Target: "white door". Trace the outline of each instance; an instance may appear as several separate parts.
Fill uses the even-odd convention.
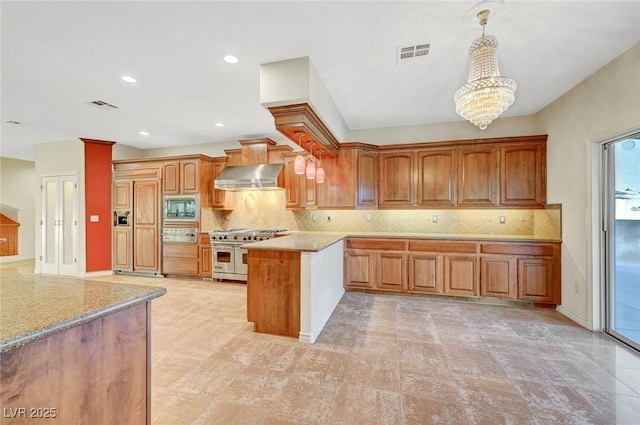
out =
[[[42,266],[41,271],[46,274],[77,275],[77,257],[76,253],[77,239],[77,180],[75,175],[43,176],[41,185],[42,195],[42,217],[41,221],[42,233]]]

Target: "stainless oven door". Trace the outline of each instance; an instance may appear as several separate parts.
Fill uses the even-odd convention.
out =
[[[247,249],[239,248],[240,247],[234,249],[235,261],[235,271],[238,276],[238,279],[246,280],[248,271],[248,253]]]
[[[234,247],[231,245],[212,245],[213,249],[213,277],[223,278],[227,277],[221,275],[234,274],[235,272],[235,260]]]

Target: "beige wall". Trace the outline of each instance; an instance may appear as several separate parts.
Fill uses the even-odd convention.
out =
[[[0,257],[0,262],[7,261],[14,261],[35,258],[35,198],[32,191],[25,188],[35,188],[35,162],[5,158],[0,158],[0,204],[8,206],[18,210],[18,217],[20,224],[19,231],[18,252],[18,256],[4,257]]]
[[[599,174],[599,169],[591,164],[598,163],[599,152],[592,146],[629,131],[640,129],[640,44],[638,44],[585,80],[537,114],[539,128],[549,135],[547,150],[548,160],[548,202],[562,204],[563,222],[562,280],[563,284],[561,311],[579,323],[590,328],[599,329],[599,278],[592,268],[601,262],[598,250],[600,234],[592,229],[592,222],[597,222],[599,200],[597,196],[598,184],[593,182],[593,176]],[[595,188],[596,196],[591,195]]]
[[[36,180],[34,184],[35,191],[35,221],[38,229],[42,213],[42,203],[40,187],[42,177],[47,176],[75,174],[77,181],[77,239],[76,247],[77,271],[80,275],[86,271],[86,256],[85,197],[84,145],[80,139],[56,142],[37,145],[35,151],[35,174]],[[36,271],[41,271],[41,264],[39,260],[42,250],[42,241],[40,231],[35,237]]]

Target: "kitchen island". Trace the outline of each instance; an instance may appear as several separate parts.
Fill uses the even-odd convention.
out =
[[[52,424],[86,424],[93,423],[150,424],[150,301],[166,292],[165,288],[104,282],[54,276],[2,273],[0,281],[0,399],[3,410],[0,424],[20,424],[45,422]]]
[[[242,246],[248,250],[249,260],[247,291],[247,310],[248,320],[254,323],[254,330],[258,332],[295,337],[301,342],[314,343],[345,292],[343,282],[343,259],[344,253],[343,234],[309,233],[301,233],[249,244]]]

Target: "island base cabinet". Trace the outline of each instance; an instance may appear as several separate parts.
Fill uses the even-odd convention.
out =
[[[247,291],[247,317],[249,322],[254,322],[254,332],[294,337],[298,338],[300,331],[300,291],[301,253],[296,251],[275,251],[250,249],[249,253]]]
[[[4,353],[0,354],[0,401],[5,413],[0,420],[1,425],[33,423],[41,423],[65,425],[72,424],[150,424],[149,403],[150,382],[148,305],[143,303],[105,317],[98,319]]]

